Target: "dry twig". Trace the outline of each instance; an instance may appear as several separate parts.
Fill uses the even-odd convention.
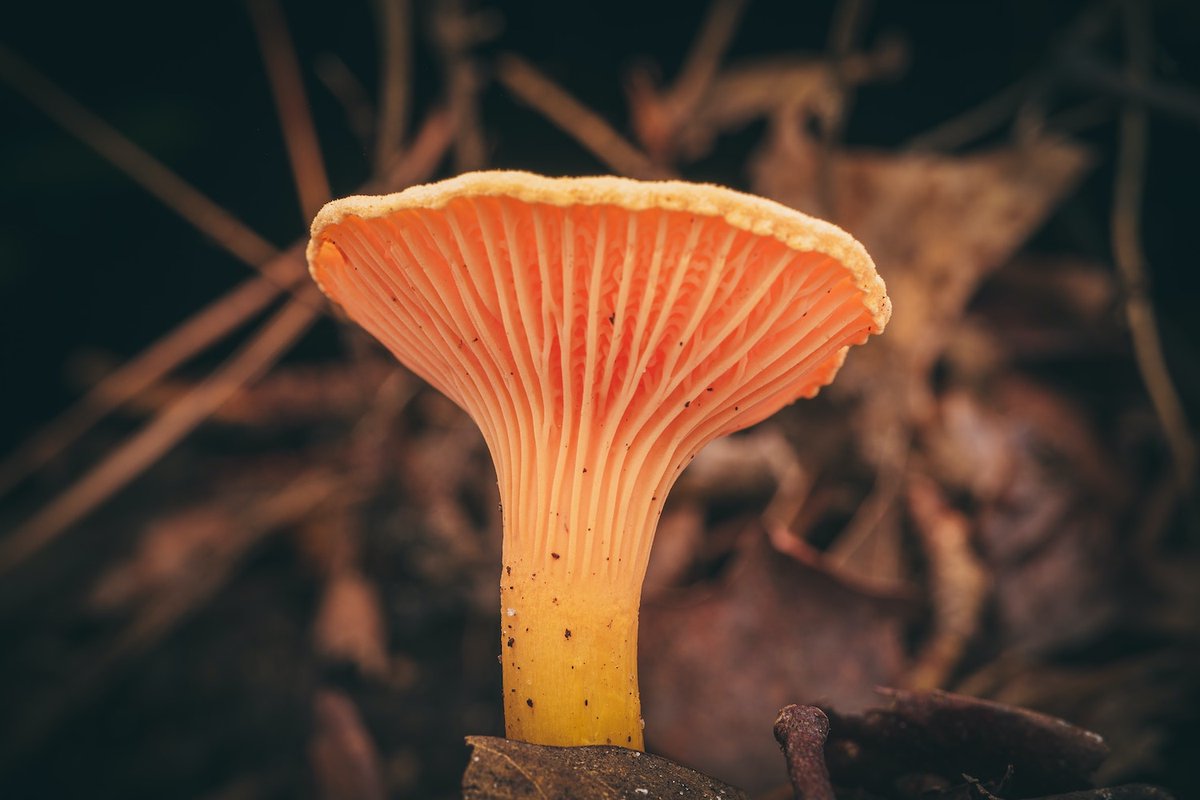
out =
[[[0,573],[16,565],[92,510],[166,452],[248,382],[261,374],[306,330],[313,318],[325,308],[313,287],[306,285],[249,343],[213,375],[163,410],[154,420],[0,544]],[[0,476],[13,475],[18,481],[31,463],[45,463],[109,411],[152,384],[205,343],[231,329],[271,299],[260,294],[269,285],[252,282],[227,297],[228,306],[216,307],[189,321],[102,382],[80,403],[4,464]],[[406,185],[424,178],[435,169],[451,140],[451,126],[445,112],[433,112],[409,152],[394,165],[391,173],[375,185]],[[302,242],[271,263],[303,274]]]
[[[500,21],[495,14],[487,12],[469,13],[463,0],[440,0],[433,9],[433,38],[437,45],[446,77],[448,100],[451,113],[456,122],[454,156],[456,171],[460,172],[483,168],[486,161],[486,148],[479,111],[479,99],[482,83],[477,64],[470,54],[474,46],[493,37],[499,31]]]
[[[917,151],[950,151],[982,138],[1015,117],[1014,127],[1018,140],[1029,141],[1040,136],[1047,126],[1045,105],[1053,90],[1062,83],[1068,72],[1064,65],[1072,60],[1072,54],[1093,43],[1107,31],[1111,22],[1113,3],[1100,1],[1087,6],[1070,24],[1057,41],[1054,57],[1049,63],[1024,76],[975,107],[944,122],[910,140],[906,148]]]
[[[156,198],[241,261],[256,268],[277,255],[276,248],[111,126],[68,95],[42,73],[4,45],[0,44],[0,79],[66,130],[107,160]]]
[[[377,0],[382,53],[379,113],[375,135],[375,168],[379,171],[385,170],[400,151],[407,126],[410,100],[411,44],[412,11],[410,0]]]
[[[736,129],[760,117],[787,118],[790,125],[793,117],[800,112],[827,117],[836,103],[835,79],[827,59],[784,55],[759,58],[738,62],[725,68],[713,78],[711,85],[685,126],[678,131],[677,151],[683,159],[697,159],[709,151],[717,135],[724,131]],[[907,47],[900,39],[881,39],[873,51],[847,54],[839,67],[841,83],[846,86],[855,86],[896,77],[905,69],[908,58]]]
[[[295,50],[290,38],[285,18],[276,0],[251,0],[248,4],[282,131],[305,222],[311,219],[330,197],[330,189]]]
[[[74,484],[0,542],[0,573],[10,570],[57,537],[126,485],[194,429],[244,385],[261,375],[305,332],[318,313],[317,290],[314,286],[305,288],[258,331],[248,343],[201,384],[167,408],[131,438],[118,447]]]
[[[853,46],[865,21],[867,4],[865,0],[839,0],[835,7],[829,39],[829,60],[833,94],[832,108],[822,121],[820,143],[821,153],[818,163],[818,195],[825,210],[832,217],[836,208],[833,179],[833,157],[840,143],[853,96],[854,85],[845,75],[845,64],[852,51]]]
[[[1197,462],[1196,444],[1185,412],[1164,357],[1155,313],[1149,292],[1146,260],[1141,245],[1141,209],[1144,190],[1148,132],[1147,111],[1132,101],[1121,111],[1116,179],[1112,212],[1112,244],[1114,257],[1125,293],[1125,311],[1132,337],[1137,364],[1172,453],[1181,493],[1190,493],[1194,487]],[[1131,82],[1140,85],[1148,79],[1152,44],[1148,9],[1138,2],[1125,2],[1123,27],[1128,54],[1128,75]]]
[[[158,381],[178,366],[222,339],[270,304],[279,294],[278,283],[296,283],[304,275],[303,246],[297,245],[269,261],[262,269],[271,277],[257,277],[246,280],[228,293],[193,315],[99,382],[72,406],[35,434],[0,463],[0,495],[4,494],[63,452],[100,420]]]
[[[693,116],[716,76],[720,62],[729,46],[747,4],[747,0],[712,0],[700,30],[692,44],[684,64],[673,85],[666,92],[658,92],[648,71],[638,68],[629,75],[627,89],[631,107],[632,123],[639,140],[658,163],[673,161],[679,133]]]
[[[906,145],[907,149],[916,151],[949,152],[978,139],[1003,125],[1012,115],[1029,89],[1030,79],[1025,78],[1010,85],[978,105],[958,115],[911,139]]]
[[[933,605],[933,631],[910,668],[906,682],[909,689],[920,690],[942,688],[960,663],[970,641],[978,632],[990,584],[986,570],[972,550],[970,524],[965,516],[947,505],[937,485],[930,479],[917,475],[910,482],[907,499],[929,566],[931,600]]]
[[[395,190],[427,179],[435,172],[454,141],[455,128],[453,116],[447,109],[430,111],[403,156],[393,163],[381,179],[369,181],[365,189],[388,189]]]
[[[669,93],[671,104],[679,110],[680,124],[688,118],[714,79],[719,65],[732,40],[747,5],[747,0],[712,0],[700,31],[692,45],[684,65]]]
[[[888,530],[884,523],[905,487],[912,446],[912,434],[906,425],[898,421],[882,436],[875,484],[844,529],[826,552],[827,560],[841,570],[853,570],[856,556],[876,537],[887,535]],[[870,573],[891,572],[888,578],[897,579],[898,563],[893,563],[883,570],[876,557],[866,571]],[[900,547],[884,548],[884,552],[899,553]]]
[[[348,126],[364,150],[368,150],[376,137],[374,132],[375,120],[375,112],[369,97],[364,87],[342,59],[334,54],[326,53],[317,57],[314,66],[316,76],[342,107]]]
[[[322,504],[337,496],[341,484],[321,472],[310,472],[302,475],[277,492],[241,512],[231,526],[220,558],[200,562],[187,581],[176,584],[171,591],[149,604],[116,636],[112,644],[88,661],[88,669],[73,675],[71,681],[55,694],[53,701],[39,707],[38,713],[7,733],[0,745],[0,774],[52,733],[66,715],[105,685],[121,665],[157,644],[186,618],[200,608],[228,582],[238,565],[255,544],[272,531],[302,519]],[[294,303],[293,308],[305,308]]]
[[[670,172],[654,163],[650,158],[625,139],[601,117],[576,99],[524,59],[509,53],[497,60],[497,79],[515,96],[532,107],[573,138],[601,161],[620,174],[643,179],[660,179],[671,176]]]
[[[304,263],[291,252],[280,254],[275,247],[64,92],[48,78],[10,50],[0,45],[0,78],[75,137],[118,168],[158,200],[240,260],[259,271],[263,277],[246,282],[172,331],[113,375],[0,464],[0,493],[6,492],[63,451],[72,442],[113,409],[192,356],[216,342],[265,307],[283,287],[289,289],[304,276]]]

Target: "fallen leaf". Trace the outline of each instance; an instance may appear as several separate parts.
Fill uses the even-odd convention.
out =
[[[1142,784],[1131,784],[1123,786],[1085,790],[1041,798],[1041,800],[1174,800],[1173,795],[1161,788],[1154,786]]]
[[[667,797],[706,798],[713,800],[749,800],[744,792],[660,757],[615,746],[554,747],[483,736],[469,736],[466,741],[473,749],[462,783],[464,800],[498,800],[592,798],[599,800],[642,800]]]
[[[1101,734],[1113,752],[1096,774],[1097,781],[1110,784],[1154,771],[1162,762],[1172,726],[1187,718],[1196,706],[1194,678],[1200,665],[1195,655],[1184,657],[1164,647],[1137,655],[1119,653],[1104,663],[1044,663],[1016,656],[994,660],[956,687],[957,691],[1066,718]]]
[[[831,164],[834,209],[822,209],[818,193],[820,149],[812,139],[789,126],[779,126],[751,167],[756,191],[811,214],[825,212],[865,244],[887,282],[895,313],[885,339],[893,347],[915,347],[961,311],[983,277],[1006,262],[1083,174],[1090,161],[1085,150],[1066,141],[1047,139],[965,156],[950,156],[922,153],[889,154],[851,151],[835,153]]]
[[[980,319],[1008,354],[1018,359],[1029,361],[1082,357],[1094,359],[1100,353],[1128,353],[1128,331],[1121,322],[1116,281],[1111,268],[1077,257],[1020,255],[987,279],[971,306],[971,315]]]
[[[1012,469],[992,501],[983,503],[976,511],[979,548],[986,566],[995,575],[995,603],[999,646],[1029,653],[1049,653],[1085,643],[1098,635],[1121,614],[1120,593],[1113,590],[1129,572],[1120,555],[1118,522],[1122,517],[1130,489],[1111,458],[1099,445],[1080,408],[1046,388],[1021,379],[1008,378],[993,384],[980,421],[1002,435]]]
[[[798,699],[827,701],[841,708],[860,708],[874,699],[873,687],[896,681],[906,665],[902,639],[908,604],[866,594],[809,565],[802,564],[772,548],[760,526],[746,532],[726,571],[715,585],[700,585],[642,606],[639,669],[647,738],[650,748],[680,762],[701,767],[721,779],[755,792],[786,781],[775,742],[763,721],[772,719],[779,708]]]
[[[886,335],[849,359],[833,390],[842,393],[861,393],[876,402],[863,435],[869,439],[892,425],[897,414],[903,422],[925,416],[931,403],[928,374],[955,334],[964,311],[984,277],[1010,259],[1084,173],[1090,161],[1087,151],[1066,141],[1047,139],[965,156],[912,153],[892,154],[841,151],[831,155],[827,173],[833,208],[826,208],[821,194],[823,152],[797,119],[778,120],[751,166],[753,190],[803,211],[831,218],[865,244],[886,283],[895,310]]]
[[[309,755],[320,800],[382,800],[386,796],[383,788],[379,755],[353,701],[343,693],[333,690],[322,690],[316,696],[314,707],[314,731],[309,747]]]
[[[835,786],[861,787],[887,796],[899,784],[910,784],[924,776],[937,776],[957,784],[965,773],[978,780],[995,781],[1003,779],[1005,797],[1023,798],[1088,788],[1091,777],[1109,752],[1100,736],[1056,718],[1015,707],[942,692],[916,692],[881,690],[892,701],[888,708],[873,709],[860,715],[839,714],[827,708],[831,731],[825,750],[829,769]]]
[[[379,595],[375,587],[356,569],[343,569],[326,581],[314,625],[314,646],[319,655],[333,662],[344,662],[356,665],[362,674],[378,678],[386,675],[389,669],[386,622]]]
[[[202,506],[182,510],[151,522],[130,557],[111,568],[98,580],[89,597],[89,606],[97,612],[112,612],[150,601],[172,590],[203,564],[222,561],[237,549],[239,539],[231,534],[240,526],[233,515],[220,507]]]
[[[374,392],[386,379],[399,374],[391,364],[378,357],[347,363],[332,363],[279,367],[255,384],[242,387],[223,405],[211,415],[212,422],[268,429],[359,417],[369,408]],[[153,415],[196,387],[198,381],[174,378],[164,378],[121,404],[127,412],[142,415]],[[119,364],[110,354],[90,352],[76,359],[69,366],[71,378],[83,388],[98,387],[100,400],[108,402],[115,390],[100,381]]]
[[[696,560],[697,554],[702,548],[705,531],[705,522],[702,510],[696,502],[674,503],[660,518],[643,585],[642,594],[644,600],[652,598],[670,590],[683,582]]]

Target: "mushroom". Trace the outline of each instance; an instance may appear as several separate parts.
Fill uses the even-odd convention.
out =
[[[644,748],[635,662],[640,589],[658,519],[669,490],[695,453],[709,441],[758,422],[832,381],[850,347],[883,330],[891,311],[884,285],[862,245],[837,227],[770,201],[715,186],[602,177],[553,179],[520,172],[478,172],[380,197],[349,197],[327,204],[315,218],[307,254],[313,276],[324,292],[407,366],[462,407],[482,429],[497,472],[502,510],[501,639],[506,729],[509,738],[551,745],[613,744]]]

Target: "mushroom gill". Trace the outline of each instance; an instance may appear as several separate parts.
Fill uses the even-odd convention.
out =
[[[515,172],[481,172],[383,197],[351,197],[328,204],[315,219],[308,253],[313,275],[324,292],[404,363],[466,410],[482,430],[497,469],[504,530],[501,581],[501,640],[507,733],[511,738],[556,745],[607,743],[643,747],[636,670],[637,618],[641,586],[656,525],[668,490],[695,453],[712,439],[756,423],[799,397],[810,397],[833,379],[849,347],[882,330],[891,312],[883,285],[863,247],[838,228],[774,203],[714,186],[608,178],[555,179]]]

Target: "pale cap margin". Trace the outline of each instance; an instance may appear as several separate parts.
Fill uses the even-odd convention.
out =
[[[366,219],[385,216],[404,209],[439,209],[455,198],[496,196],[556,206],[589,205],[609,205],[633,211],[655,208],[721,218],[731,226],[761,236],[772,237],[798,252],[819,252],[838,260],[849,273],[873,322],[872,334],[882,332],[892,313],[885,285],[865,247],[841,228],[771,200],[715,185],[676,181],[645,181],[613,176],[553,178],[524,171],[473,171],[434,183],[414,186],[394,194],[371,196],[349,196],[326,203],[313,220],[307,256],[314,279],[320,284],[313,267],[322,229],[350,216]]]

